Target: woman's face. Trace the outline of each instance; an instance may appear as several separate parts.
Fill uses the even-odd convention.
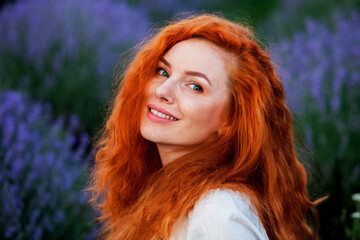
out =
[[[224,111],[227,105],[230,93],[228,86],[229,81],[224,57],[226,53],[221,49],[207,40],[197,39],[193,38],[179,42],[170,49],[158,63],[158,67],[157,74],[151,79],[147,89],[147,96],[141,120],[141,133],[144,138],[157,144],[158,145],[180,147],[194,146],[203,143],[214,135],[224,123]]]

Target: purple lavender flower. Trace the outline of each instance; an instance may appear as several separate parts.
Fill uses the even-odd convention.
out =
[[[305,148],[309,147],[313,153],[310,158],[304,158],[314,167],[316,179],[311,181],[311,188],[320,193],[329,194],[336,201],[327,205],[323,210],[325,214],[326,221],[320,224],[326,225],[325,229],[334,229],[329,232],[327,230],[321,233],[324,239],[329,238],[344,239],[343,230],[347,223],[344,219],[344,225],[339,225],[338,219],[343,218],[340,214],[342,210],[353,206],[349,204],[350,194],[358,191],[360,184],[360,164],[359,159],[360,121],[360,15],[357,11],[350,14],[334,12],[333,19],[326,24],[319,23],[308,19],[305,24],[305,31],[297,33],[289,39],[280,41],[279,45],[272,48],[273,58],[281,67],[280,76],[284,83],[287,94],[289,106],[303,129],[302,136],[305,141]]]
[[[335,14],[335,29],[332,33],[327,26],[310,20],[306,20],[306,31],[298,33],[291,39],[287,40],[282,40],[277,46],[272,49],[274,60],[278,62],[282,69],[279,73],[282,77],[286,90],[290,107],[296,115],[303,115],[312,109],[316,109],[320,111],[323,117],[327,118],[341,111],[342,102],[352,102],[358,95],[359,90],[358,78],[360,71],[360,63],[358,55],[360,47],[360,35],[357,30],[360,25],[360,15],[354,11],[348,19],[340,14]],[[346,90],[346,97],[343,92],[344,87]],[[309,105],[309,100],[313,103]]]
[[[55,71],[61,71],[61,64],[67,57],[74,58],[82,51],[95,51],[95,57],[97,62],[103,64],[107,69],[100,68],[99,72],[108,71],[112,69],[119,53],[117,50],[123,45],[128,45],[128,43],[139,41],[148,28],[147,24],[146,13],[131,7],[122,2],[91,0],[68,0],[60,1],[33,0],[29,1],[19,1],[15,4],[5,7],[0,14],[0,34],[2,37],[0,44],[0,50],[10,50],[14,53],[24,54],[24,58],[30,63],[34,62],[37,69],[41,72],[46,56],[55,50],[57,54],[55,60]]]
[[[149,29],[149,22],[146,11],[137,7],[133,7],[124,2],[108,0],[66,0],[60,1],[38,0],[22,0],[5,6],[0,13],[0,88],[20,89],[26,92],[33,98],[40,98],[51,103],[54,107],[55,114],[67,116],[76,113],[80,118],[82,124],[92,127],[98,121],[96,113],[106,97],[106,93],[111,86],[113,70],[123,51],[137,44]]]
[[[0,198],[0,227],[5,230],[1,238],[12,239],[42,239],[46,236],[55,239],[72,230],[62,227],[74,225],[82,228],[83,234],[92,229],[88,226],[81,226],[81,222],[90,221],[89,216],[90,212],[83,211],[86,209],[83,193],[75,188],[75,184],[81,185],[83,172],[86,167],[86,150],[89,140],[87,135],[75,135],[77,120],[76,116],[72,116],[72,130],[65,130],[63,118],[53,119],[48,107],[43,104],[29,102],[29,99],[14,91],[0,92],[0,170],[1,182],[0,189],[1,193]],[[75,147],[74,139],[79,142]]]

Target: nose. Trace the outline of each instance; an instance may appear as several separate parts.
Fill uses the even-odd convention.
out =
[[[170,104],[174,103],[175,98],[174,94],[175,88],[175,82],[171,79],[169,78],[156,88],[155,94],[157,98],[158,98],[162,101],[167,103]]]

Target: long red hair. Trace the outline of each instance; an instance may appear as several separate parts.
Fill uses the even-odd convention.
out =
[[[90,187],[93,194],[93,200],[101,210],[100,219],[103,223],[102,237],[108,239],[168,239],[176,229],[180,221],[186,217],[202,194],[212,189],[221,187],[238,191],[248,195],[270,239],[314,239],[315,235],[306,221],[307,211],[317,204],[309,200],[306,188],[306,172],[298,160],[294,149],[291,114],[285,103],[283,86],[275,72],[268,53],[259,47],[250,29],[217,16],[205,14],[172,23],[161,30],[158,34],[143,45],[126,71],[120,85],[103,132],[98,141],[95,166]],[[145,102],[145,90],[150,79],[155,75],[159,59],[175,44],[190,38],[199,38],[206,39],[234,56],[238,60],[229,69],[231,98],[227,111],[228,126],[214,138],[195,148],[193,152],[186,154],[163,167],[155,144],[144,139],[140,133],[140,118]]]

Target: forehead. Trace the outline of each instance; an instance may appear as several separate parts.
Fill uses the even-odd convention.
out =
[[[189,38],[191,39],[184,40],[174,45],[165,55],[171,56],[179,52],[177,51],[181,51],[183,52],[182,56],[189,56],[194,57],[194,55],[200,55],[198,56],[209,54],[213,55],[217,57],[222,58],[225,53],[225,51],[211,42],[207,40],[198,38]]]
[[[180,42],[174,45],[163,57],[175,68],[182,70],[199,71],[207,75],[210,79],[214,81],[219,78],[224,81],[228,77],[226,64],[227,64],[226,56],[227,54],[224,50],[212,43],[207,40],[196,38],[192,38]]]

